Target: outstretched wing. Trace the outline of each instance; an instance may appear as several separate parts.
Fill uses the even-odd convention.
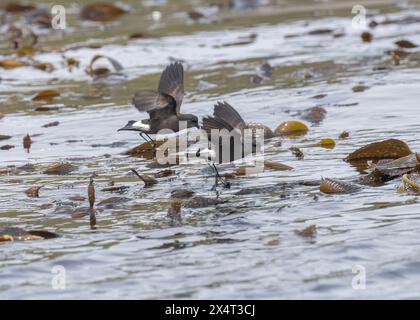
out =
[[[217,102],[214,107],[214,117],[221,119],[222,119],[227,123],[233,128],[237,129],[242,130],[246,127],[246,123],[245,122],[238,112],[229,104],[227,102],[223,101],[224,102]]]
[[[163,72],[160,79],[158,88],[158,92],[163,96],[169,101],[174,103],[173,108],[174,106],[177,116],[180,112],[180,109],[184,95],[184,72],[182,64],[179,62],[175,62],[168,66]],[[172,97],[173,101],[170,101]]]
[[[141,90],[141,91],[136,92],[134,96],[132,101],[134,105],[139,111],[144,112],[150,112],[168,107],[171,103],[170,99],[165,96],[158,93],[154,91],[145,91]]]

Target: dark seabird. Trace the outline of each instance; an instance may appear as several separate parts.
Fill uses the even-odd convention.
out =
[[[216,174],[216,180],[215,187],[217,187],[219,179],[226,188],[230,185],[223,180],[220,176],[215,164],[229,163],[243,158],[251,154],[254,155],[261,150],[262,145],[258,145],[258,138],[260,133],[262,141],[265,137],[267,130],[272,133],[270,129],[263,125],[254,123],[246,123],[239,113],[228,103],[224,102],[217,102],[214,106],[214,111],[213,116],[208,116],[204,117],[201,129],[206,132],[209,144],[209,150],[203,150],[199,149],[196,154],[197,157],[203,157],[203,153],[211,162]],[[229,147],[226,146],[226,138],[222,137],[224,131],[227,135]],[[216,135],[212,136],[212,130],[215,130]],[[249,134],[248,139],[245,138],[245,134]],[[247,142],[250,145],[246,146]]]
[[[203,118],[203,123],[201,128],[205,131],[209,140],[210,147],[213,151],[213,159],[215,163],[228,163],[243,158],[251,153],[255,154],[257,150],[257,138],[258,136],[257,129],[259,129],[265,137],[267,130],[271,131],[270,129],[262,125],[254,123],[246,123],[239,113],[227,102],[223,101],[224,102],[217,102],[214,106],[214,111],[213,116],[207,116]],[[222,137],[215,136],[220,139],[217,141],[212,141],[212,130],[217,130],[218,133],[221,130],[226,130],[230,133],[229,142],[230,142],[229,155],[224,152]],[[250,138],[251,148],[245,148],[246,139],[245,141],[244,136],[246,130],[249,130]],[[218,145],[218,148],[214,148],[214,144]],[[241,143],[238,145],[234,148],[237,143]]]
[[[130,120],[125,127],[118,130],[121,131],[137,131],[147,141],[145,136],[152,140],[149,135],[156,134],[161,130],[165,129],[169,129],[175,132],[180,131],[180,121],[184,121],[187,128],[198,127],[198,118],[192,114],[184,114],[180,113],[180,109],[184,95],[184,71],[181,63],[175,62],[170,65],[162,72],[157,91],[145,90],[141,90],[135,93],[132,101],[134,105],[138,110],[149,114],[149,119],[138,121]]]

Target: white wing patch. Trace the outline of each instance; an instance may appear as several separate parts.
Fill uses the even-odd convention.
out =
[[[142,121],[138,121],[134,123],[133,122],[132,127],[141,129],[141,130],[145,131],[149,131],[150,129],[150,125],[146,124],[145,125]]]

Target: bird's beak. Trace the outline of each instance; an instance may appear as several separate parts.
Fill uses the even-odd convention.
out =
[[[127,124],[123,127],[117,130],[117,132],[122,131],[134,131],[137,129],[133,127],[132,124],[129,123]]]

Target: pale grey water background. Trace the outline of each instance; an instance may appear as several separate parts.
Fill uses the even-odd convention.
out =
[[[14,149],[0,152],[1,168],[11,165],[36,164],[36,172],[0,176],[0,228],[9,225],[30,229],[47,229],[61,234],[59,239],[30,242],[0,243],[0,299],[116,298],[164,299],[169,298],[245,299],[302,298],[316,299],[351,298],[418,298],[420,251],[419,196],[396,193],[397,179],[377,188],[368,187],[352,195],[321,195],[316,186],[297,186],[281,191],[235,196],[242,188],[257,188],[276,184],[318,179],[322,177],[357,178],[360,173],[342,160],[348,153],[367,143],[389,138],[405,140],[413,151],[420,151],[419,133],[420,57],[418,48],[397,67],[384,51],[395,48],[394,41],[404,38],[420,45],[420,23],[380,25],[372,31],[375,40],[369,44],[361,42],[360,32],[352,29],[351,15],[343,17],[323,16],[313,20],[298,16],[291,21],[266,22],[230,30],[200,31],[166,37],[134,40],[123,45],[114,43],[98,49],[81,48],[68,54],[80,60],[82,67],[70,73],[62,67],[50,74],[30,68],[20,68],[2,72],[0,86],[0,112],[7,114],[0,122],[0,133],[14,136],[5,143],[16,145]],[[154,89],[160,70],[169,63],[168,56],[185,60],[187,96],[182,110],[203,116],[212,112],[212,104],[218,100],[227,100],[248,120],[262,122],[274,129],[281,121],[293,119],[296,111],[321,104],[327,111],[327,118],[318,126],[312,126],[307,136],[294,140],[286,139],[281,148],[268,150],[266,158],[293,166],[295,170],[282,172],[270,171],[234,180],[231,190],[222,191],[222,197],[230,201],[216,207],[183,210],[183,224],[173,228],[166,216],[171,191],[182,186],[190,188],[202,195],[211,196],[212,177],[204,178],[200,168],[176,167],[177,179],[161,179],[157,186],[146,189],[128,174],[132,166],[145,173],[157,172],[146,167],[147,161],[121,155],[129,148],[141,142],[135,134],[115,132],[128,120],[144,118],[129,103],[133,90],[143,87]],[[53,213],[54,209],[40,210],[41,204],[63,201],[74,195],[85,195],[88,178],[92,172],[97,172],[96,185],[98,202],[113,195],[98,191],[111,181],[131,187],[123,196],[132,200],[113,209],[107,209],[98,214],[98,230],[90,231],[88,218],[77,219]],[[116,58],[123,64],[126,78],[118,83],[94,84],[82,70],[98,52]],[[33,112],[35,104],[29,99],[35,92],[47,87],[60,88],[62,95],[54,103],[66,107],[61,112]],[[318,148],[306,149],[304,161],[296,160],[287,148],[293,145],[326,137],[336,138],[337,146],[332,150]],[[73,174],[61,177],[43,175],[42,171],[50,164],[65,160],[80,166]],[[418,7],[396,8],[391,13],[374,10],[374,20],[397,19],[420,14]],[[257,86],[248,79],[265,60],[275,67],[273,77]],[[65,266],[67,273],[67,290],[53,291],[51,269],[57,265]],[[355,264],[365,266],[367,275],[367,290],[353,290],[351,283]],[[336,39],[331,35],[284,37],[290,34],[303,34],[319,28],[330,28],[346,34]],[[317,235],[311,239],[300,238],[293,231],[312,224],[317,226]],[[256,42],[240,46],[216,47],[251,34],[257,34]],[[34,184],[45,184],[38,199],[27,198],[23,191]],[[61,55],[54,53],[37,54],[37,59],[60,65]],[[22,147],[22,137],[27,133],[36,135],[29,154]],[[361,93],[353,93],[351,88],[361,82],[371,88]],[[200,79],[218,86],[208,90],[200,89]],[[40,126],[55,120],[61,121],[59,126],[45,129]],[[339,141],[338,136],[344,129],[350,132],[350,139]],[[267,242],[278,239],[280,244],[271,247]],[[324,99],[313,99],[317,94],[328,94]],[[359,103],[351,106],[336,105]]]

